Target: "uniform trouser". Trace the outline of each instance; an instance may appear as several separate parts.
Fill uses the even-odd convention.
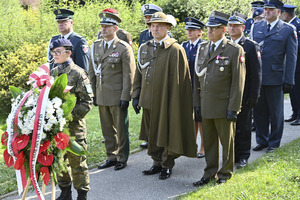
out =
[[[250,156],[251,144],[251,125],[252,109],[250,109],[248,105],[243,105],[240,113],[239,113],[237,117],[236,128],[235,141],[234,139],[235,145],[235,161],[240,161],[238,160],[244,159],[248,160]]]
[[[296,72],[298,73],[295,73],[295,85],[293,87],[291,92],[290,93],[290,98],[293,114],[294,117],[296,117],[300,118],[300,72]]]
[[[229,179],[232,175],[234,167],[234,143],[235,127],[235,123],[228,120],[224,118],[216,119],[207,119],[202,117],[203,133],[203,141],[205,153],[205,159],[207,164],[204,170],[203,178],[214,178]],[[222,166],[220,170],[219,170],[220,145],[220,141],[223,148],[222,153],[223,153],[222,158]]]
[[[67,162],[68,160],[68,164],[67,169],[69,170],[61,175],[63,176],[58,176],[58,182],[59,186],[63,187],[67,187],[70,186],[72,181],[73,181],[73,185],[75,189],[89,191],[90,188],[89,183],[89,177],[88,166],[86,160],[86,156],[77,156],[72,153],[68,152],[67,152],[64,157]],[[81,139],[77,140],[76,138],[76,142],[80,145],[86,150],[87,150],[87,146],[86,141],[85,139]]]
[[[106,151],[108,160],[112,161],[127,162],[129,154],[129,137],[128,128],[129,124],[128,115],[128,110],[124,111],[118,106],[99,106],[100,121],[101,123],[102,131],[105,142]]]
[[[156,143],[156,141],[149,141],[148,144],[148,155],[150,155],[153,161],[153,165],[158,166],[162,166],[160,167],[171,169],[173,168],[175,164],[175,160],[177,157],[178,156],[168,155],[168,151],[167,148],[157,146]],[[144,130],[147,135],[147,138],[149,138],[150,130],[150,119],[151,109],[145,109],[144,107],[143,112],[143,119],[142,123],[144,123]]]
[[[283,93],[282,86],[262,86],[259,99],[257,104],[254,109],[254,116],[256,127],[256,140],[257,144],[264,145],[272,147],[279,147],[283,132],[284,117],[283,112]],[[270,133],[269,126],[271,122],[271,131]]]

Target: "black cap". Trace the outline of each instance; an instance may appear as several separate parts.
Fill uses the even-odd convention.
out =
[[[251,4],[253,9],[258,8],[263,8],[264,6],[264,1],[255,1],[251,2]]]
[[[71,44],[70,40],[62,38],[60,39],[59,39],[52,41],[52,43],[50,45],[50,50],[52,50],[58,47],[73,47],[72,42]]]
[[[208,22],[206,24],[207,27],[215,27],[223,25],[226,25],[227,27],[229,16],[230,18],[230,15],[220,12],[217,11],[213,11],[210,16],[209,15]]]
[[[187,17],[184,19],[185,25],[185,29],[201,29],[206,25],[203,23],[199,20],[195,18],[191,17]]]
[[[294,13],[294,9],[298,7],[296,6],[286,4],[285,3],[283,7],[281,7],[281,11],[283,12]]]
[[[252,18],[256,18],[255,17],[260,15],[264,13],[264,9],[262,8],[256,8],[253,13]]]
[[[264,3],[265,3],[264,8],[276,8],[280,9],[284,4],[283,5],[282,1],[278,0],[265,0]]]
[[[56,9],[58,10],[54,10],[54,14],[56,15],[56,21],[61,21],[69,19],[72,19],[74,14],[74,12],[68,9]]]
[[[235,11],[234,11],[230,17],[228,23],[231,24],[245,24],[247,17],[247,16],[242,14]]]

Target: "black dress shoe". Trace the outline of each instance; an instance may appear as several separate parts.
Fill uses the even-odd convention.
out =
[[[266,151],[266,153],[270,153],[274,152],[277,148],[275,147],[268,147]]]
[[[300,125],[300,118],[299,116],[296,120],[291,123],[291,125],[295,126]]]
[[[297,119],[297,116],[293,115],[291,115],[291,116],[283,121],[287,122],[291,122]]]
[[[202,177],[200,180],[200,181],[195,182],[194,181],[193,186],[198,186],[196,187],[202,186],[207,184],[213,180],[215,179],[213,178],[206,178]]]
[[[259,151],[263,150],[263,149],[268,147],[268,145],[263,145],[259,144],[253,148],[253,151]]]
[[[240,160],[237,164],[237,169],[245,167],[247,164],[247,160],[245,159],[240,159]]]
[[[106,160],[107,161],[103,164],[98,166],[98,169],[102,169],[107,168],[113,166],[115,166],[117,162],[118,161],[114,161]]]
[[[159,179],[163,180],[169,178],[171,176],[172,172],[172,170],[167,168],[162,168],[161,173],[160,171]]]
[[[145,149],[148,148],[148,142],[144,142],[140,144],[140,147]]]
[[[162,168],[161,166],[157,166],[153,165],[149,170],[141,171],[145,174],[143,175],[151,175],[156,174],[160,172],[161,172]]]
[[[114,169],[116,170],[120,170],[126,167],[127,165],[127,163],[125,162],[120,162],[118,161],[115,166]]]
[[[226,183],[227,180],[225,179],[220,178],[217,180],[217,184],[221,184]]]

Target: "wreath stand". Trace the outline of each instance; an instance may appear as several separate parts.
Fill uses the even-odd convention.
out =
[[[22,199],[23,200],[25,200],[27,194],[29,189],[29,187],[31,183],[31,178],[29,177],[27,181],[26,187],[25,188],[23,192]],[[55,200],[56,190],[56,188],[54,180],[53,175],[51,175],[52,183],[52,190],[51,194],[52,192],[51,200]],[[43,180],[42,179],[42,194],[44,197],[45,193],[46,186],[45,184]],[[43,177],[41,178],[43,179]]]

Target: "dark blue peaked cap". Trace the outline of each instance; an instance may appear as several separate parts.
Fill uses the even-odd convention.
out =
[[[242,14],[235,11],[233,12],[232,13],[232,14],[229,19],[229,22],[227,23],[232,24],[245,24],[247,17],[247,16]]]
[[[280,9],[284,4],[283,5],[282,1],[278,0],[265,0],[264,3],[265,3],[264,8],[278,8]]]
[[[53,11],[55,12],[54,13],[56,16],[56,21],[60,21],[64,20],[71,19],[73,18],[74,12],[72,10],[66,9],[57,9]]]
[[[252,3],[251,1],[252,8],[263,8],[264,6],[264,1],[253,1]]]
[[[58,39],[53,41],[50,45],[50,50],[52,50],[58,47],[73,47],[72,42],[71,44],[70,40],[66,39],[62,38],[64,39]]]
[[[203,23],[199,20],[195,18],[191,17],[187,17],[184,19],[185,25],[185,29],[201,29],[206,25]]]
[[[260,15],[264,13],[264,9],[262,8],[256,8],[253,13],[252,18],[253,18]]]
[[[298,7],[296,6],[285,4],[284,5],[281,9],[282,12],[294,13],[294,9]]]

